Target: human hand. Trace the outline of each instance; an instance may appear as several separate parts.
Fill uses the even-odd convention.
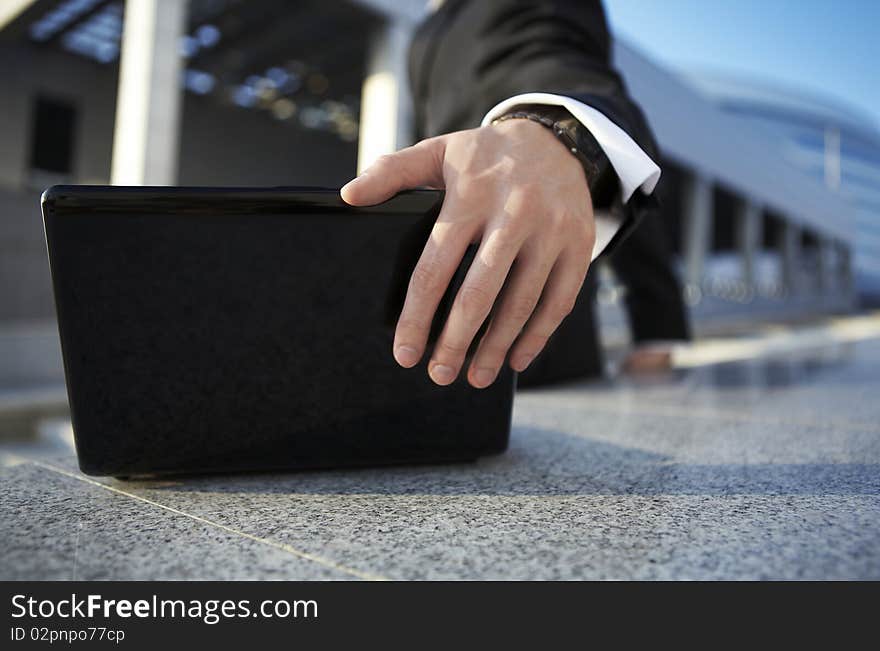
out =
[[[436,310],[469,244],[479,242],[478,252],[454,301],[427,367],[433,382],[446,386],[457,378],[472,341],[486,319],[491,319],[474,355],[467,374],[470,384],[480,389],[492,384],[510,351],[510,366],[518,372],[526,369],[574,305],[588,269],[595,240],[595,225],[590,193],[582,166],[548,128],[527,119],[511,119],[489,126],[439,136],[378,159],[370,168],[342,188],[341,197],[351,205],[371,205],[385,201],[401,190],[424,186],[446,189],[445,200],[430,237],[411,276],[404,305],[396,327],[392,354],[402,367],[414,367],[423,356]]]
[[[626,357],[621,367],[624,372],[631,375],[640,375],[663,374],[670,372],[673,368],[673,349],[670,344],[652,343],[635,347]]]

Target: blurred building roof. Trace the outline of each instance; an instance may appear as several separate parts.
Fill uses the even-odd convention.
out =
[[[864,140],[872,141],[880,145],[880,131],[871,116],[839,100],[775,82],[764,81],[714,73],[689,73],[687,78],[700,92],[727,110],[744,109],[751,113],[757,110],[775,114],[788,121],[795,121],[821,128],[833,126],[846,131]]]
[[[747,121],[724,111],[679,75],[659,65],[619,38],[615,43],[615,60],[632,92],[644,110],[654,130],[664,155],[717,182],[723,186],[803,225],[845,240],[852,238],[852,209],[845,200],[829,191],[824,185],[790,163],[759,129]]]

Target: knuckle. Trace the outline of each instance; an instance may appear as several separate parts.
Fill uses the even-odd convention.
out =
[[[384,176],[396,173],[396,161],[390,154],[379,156],[370,167],[370,172],[376,172]]]
[[[521,214],[534,219],[535,213],[546,211],[547,204],[544,194],[544,189],[538,184],[531,182],[527,182],[519,185],[515,191],[511,192],[508,203],[508,208],[512,214]]]
[[[426,330],[430,327],[430,323],[428,321],[417,316],[402,316],[399,320],[397,326],[397,331],[416,332],[421,332]]]
[[[439,355],[445,358],[457,358],[462,357],[466,354],[468,347],[467,343],[445,339],[438,342],[436,346],[435,355]]]
[[[409,286],[411,292],[420,297],[438,290],[440,279],[439,273],[435,265],[425,262],[420,262],[414,269],[411,275]]]
[[[545,345],[552,335],[555,329],[554,327],[549,327],[543,331],[536,331],[530,334],[525,343],[527,348],[533,351],[540,350]]]
[[[597,239],[596,228],[592,223],[588,223],[586,226],[582,236],[582,241],[585,248],[588,253],[588,255],[592,253]]]
[[[538,332],[533,334],[529,337],[527,349],[533,354],[536,355],[544,349],[555,331],[555,327],[549,329],[546,333],[542,332]]]
[[[457,301],[460,308],[467,318],[482,319],[488,315],[492,305],[492,297],[488,291],[477,285],[471,285],[463,286],[459,293]]]
[[[537,297],[530,294],[529,295],[518,297],[512,299],[507,310],[508,316],[513,320],[519,323],[524,323],[532,314],[537,304]]]
[[[411,149],[415,151],[424,152],[430,155],[438,154],[443,141],[440,137],[435,137],[433,138],[427,138],[420,141],[413,145],[412,145]]]
[[[552,236],[562,239],[568,239],[572,231],[571,227],[573,221],[571,215],[563,212],[551,216],[548,220],[547,229]]]
[[[518,249],[525,238],[526,234],[522,220],[508,217],[492,232],[488,240],[486,248],[491,251],[502,252],[510,251]]]
[[[577,268],[577,276],[579,279],[579,287],[582,287],[591,266],[591,259],[592,247],[587,254],[583,256],[579,256],[581,260],[581,264]]]
[[[519,340],[511,354],[513,358],[524,354],[534,356],[538,354],[545,346],[549,339],[549,335],[545,335],[538,333],[531,333]]]
[[[392,168],[396,167],[397,163],[397,157],[393,154],[383,154],[377,158],[374,164],[384,168]]]
[[[585,238],[589,246],[592,252],[593,246],[596,242],[596,225],[591,221],[587,223],[587,230]]]
[[[569,294],[554,301],[551,305],[550,311],[552,317],[556,322],[560,322],[572,312],[576,304],[577,294]]]
[[[454,190],[456,195],[460,201],[467,201],[467,200],[480,192],[480,184],[476,182],[472,175],[468,174],[462,174],[457,176],[454,182]]]
[[[508,350],[509,345],[504,345],[499,342],[484,342],[481,347],[480,356],[483,361],[495,366],[499,366],[503,362]]]
[[[543,234],[544,227],[541,217],[541,211],[521,211],[508,212],[501,218],[500,222],[514,239],[519,243],[523,243],[533,237],[540,241],[544,239]]]

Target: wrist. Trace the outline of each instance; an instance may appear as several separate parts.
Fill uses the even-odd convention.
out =
[[[493,120],[492,125],[502,127],[507,124],[530,124],[552,133],[556,138],[582,166],[595,209],[609,208],[613,203],[619,187],[619,183],[614,169],[601,147],[589,131],[563,107],[546,105],[518,105]]]
[[[543,179],[565,183],[584,183],[584,188],[589,198],[589,184],[584,182],[584,173],[580,163],[550,129],[537,122],[524,119],[507,119],[488,126],[503,136],[509,145],[508,156],[522,161],[521,180]]]

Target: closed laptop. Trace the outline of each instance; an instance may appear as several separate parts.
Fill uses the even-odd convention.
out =
[[[427,191],[404,192],[384,204],[363,209],[347,206],[333,189],[130,188],[93,186],[55,186],[44,193],[42,205],[77,453],[82,471],[97,475],[133,476],[178,473],[268,470],[469,460],[506,449],[515,379],[508,369],[488,389],[476,390],[460,379],[449,387],[438,387],[428,379],[423,363],[411,370],[398,367],[391,354],[394,329],[409,278],[442,203],[442,193]],[[466,269],[465,261],[441,306],[435,324],[435,334]]]

